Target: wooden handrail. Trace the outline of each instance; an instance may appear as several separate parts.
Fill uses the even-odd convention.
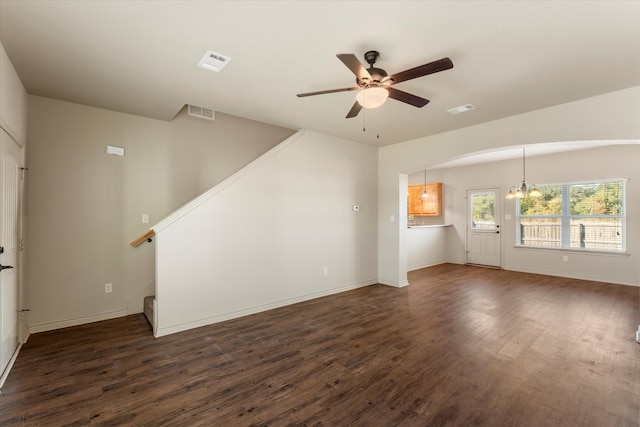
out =
[[[152,229],[146,233],[133,241],[129,244],[133,247],[137,247],[146,241],[152,241],[149,239],[155,235],[155,231]]]

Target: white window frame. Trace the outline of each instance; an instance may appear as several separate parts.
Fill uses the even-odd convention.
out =
[[[516,199],[516,247],[520,248],[535,249],[549,249],[563,251],[594,252],[615,253],[613,254],[626,253],[626,239],[627,235],[626,228],[626,190],[627,178],[619,178],[615,179],[605,179],[553,184],[544,184],[536,186],[539,188],[557,186],[561,187],[562,200],[561,205],[561,213],[552,215],[521,215],[520,206],[520,199]],[[620,182],[622,185],[622,205],[621,214],[617,215],[571,215],[570,210],[570,187],[577,185],[588,185],[609,183],[611,182]],[[598,249],[587,248],[571,247],[571,220],[578,218],[621,218],[622,242],[622,249],[616,249],[596,248]],[[561,225],[561,246],[546,246],[526,245],[522,244],[521,225],[521,218],[529,218],[533,219],[538,218],[560,219]]]

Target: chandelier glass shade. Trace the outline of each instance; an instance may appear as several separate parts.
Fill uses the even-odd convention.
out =
[[[538,188],[534,184],[529,189],[526,182],[526,173],[525,152],[525,148],[523,147],[522,163],[523,165],[523,179],[521,185],[511,186],[509,191],[505,198],[510,199],[515,199],[513,198],[521,199],[528,196],[533,197],[541,197],[542,194]]]

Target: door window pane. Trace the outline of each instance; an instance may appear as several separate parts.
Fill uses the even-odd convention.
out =
[[[495,215],[495,203],[496,197],[494,192],[486,192],[484,193],[474,193],[471,197],[471,210],[472,214],[471,217],[472,221],[471,228],[477,230],[483,230],[481,229],[493,230],[496,228]]]

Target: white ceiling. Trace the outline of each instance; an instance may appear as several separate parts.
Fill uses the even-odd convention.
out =
[[[400,142],[617,90],[640,85],[640,1],[207,1],[59,1],[0,0],[0,40],[29,93],[169,121],[187,103],[255,120],[296,129],[306,128],[378,146]],[[366,110],[355,119],[344,119],[356,97],[352,91],[305,98],[296,97],[297,93],[353,86],[356,78],[337,58],[336,53],[355,53],[361,61],[365,51],[375,49],[382,55],[376,65],[392,74],[445,57],[453,59],[454,69],[400,83],[394,87],[431,100],[422,110],[391,99],[377,110]],[[208,49],[233,58],[219,75],[195,66]],[[479,109],[453,116],[446,109],[472,102]]]

